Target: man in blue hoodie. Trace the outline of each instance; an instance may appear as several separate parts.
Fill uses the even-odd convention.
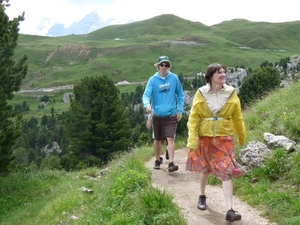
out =
[[[155,157],[156,157],[154,169],[160,169],[160,154],[162,151],[163,142],[166,138],[168,143],[169,163],[168,171],[173,172],[178,170],[178,166],[174,164],[175,144],[175,136],[177,127],[177,123],[181,120],[183,111],[184,99],[184,95],[182,86],[178,76],[170,71],[171,63],[168,56],[160,56],[154,66],[157,68],[157,72],[149,78],[143,96],[143,102],[146,112],[153,114],[154,146]]]

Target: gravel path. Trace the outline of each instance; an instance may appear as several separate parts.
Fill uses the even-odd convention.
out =
[[[180,149],[175,151],[175,163],[179,165],[179,170],[172,173],[168,173],[166,168],[168,167],[168,161],[164,159],[164,162],[161,166],[161,170],[154,170],[153,167],[155,159],[154,157],[146,163],[147,167],[152,170],[152,181],[153,185],[159,188],[163,188],[172,193],[173,193],[175,202],[180,206],[182,214],[186,219],[188,225],[193,225],[197,224],[204,225],[221,225],[225,224],[246,225],[276,225],[276,223],[271,223],[266,219],[260,216],[260,212],[234,196],[234,209],[238,211],[238,213],[242,215],[242,220],[231,223],[226,222],[225,218],[226,210],[226,204],[223,195],[222,187],[208,185],[206,190],[207,200],[207,210],[202,211],[196,208],[199,192],[199,184],[198,173],[193,173],[185,170],[185,164],[188,150],[188,148]]]

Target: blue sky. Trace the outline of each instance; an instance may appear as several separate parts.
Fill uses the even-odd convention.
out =
[[[101,18],[115,18],[117,23],[125,23],[129,21],[140,21],[164,14],[172,14],[191,21],[200,22],[208,26],[232,19],[245,19],[257,22],[277,22],[300,21],[300,15],[299,11],[300,5],[300,1],[296,0],[273,1],[261,0],[184,0],[180,1],[176,0],[106,0],[32,0],[28,1],[24,0],[10,0],[11,6],[6,9],[6,13],[12,18],[20,15],[25,10],[25,20],[20,25],[20,33],[27,34],[33,34],[36,26],[43,18],[49,18],[62,23],[68,26],[73,22],[78,21],[91,11],[96,11]]]

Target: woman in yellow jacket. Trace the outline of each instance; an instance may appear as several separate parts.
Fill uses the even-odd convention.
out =
[[[236,213],[232,208],[233,190],[232,178],[242,176],[245,172],[240,165],[236,162],[235,155],[235,149],[233,131],[238,135],[238,141],[240,145],[244,145],[246,137],[245,127],[241,110],[240,101],[234,88],[225,84],[226,80],[225,68],[223,65],[215,63],[208,66],[205,76],[206,85],[198,89],[194,97],[193,103],[187,124],[188,128],[188,135],[187,146],[189,150],[186,166],[187,170],[200,173],[200,192],[197,207],[201,210],[206,210],[206,200],[205,189],[208,181],[208,177],[210,173],[222,181],[223,191],[227,207],[227,211],[225,219],[230,222],[236,221],[241,219],[241,215]]]

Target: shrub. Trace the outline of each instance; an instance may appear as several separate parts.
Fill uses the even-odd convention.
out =
[[[118,178],[117,176],[112,192],[112,195],[116,198],[118,198],[123,199],[126,195],[139,190],[146,186],[147,185],[149,181],[148,176],[147,174],[143,173],[130,169],[121,174]]]
[[[277,149],[279,150],[274,150],[274,155],[273,153],[272,157],[266,159],[265,162],[264,172],[267,177],[272,181],[274,181],[280,178],[283,174],[291,169],[291,166],[289,162],[288,164],[288,157],[284,149]]]

